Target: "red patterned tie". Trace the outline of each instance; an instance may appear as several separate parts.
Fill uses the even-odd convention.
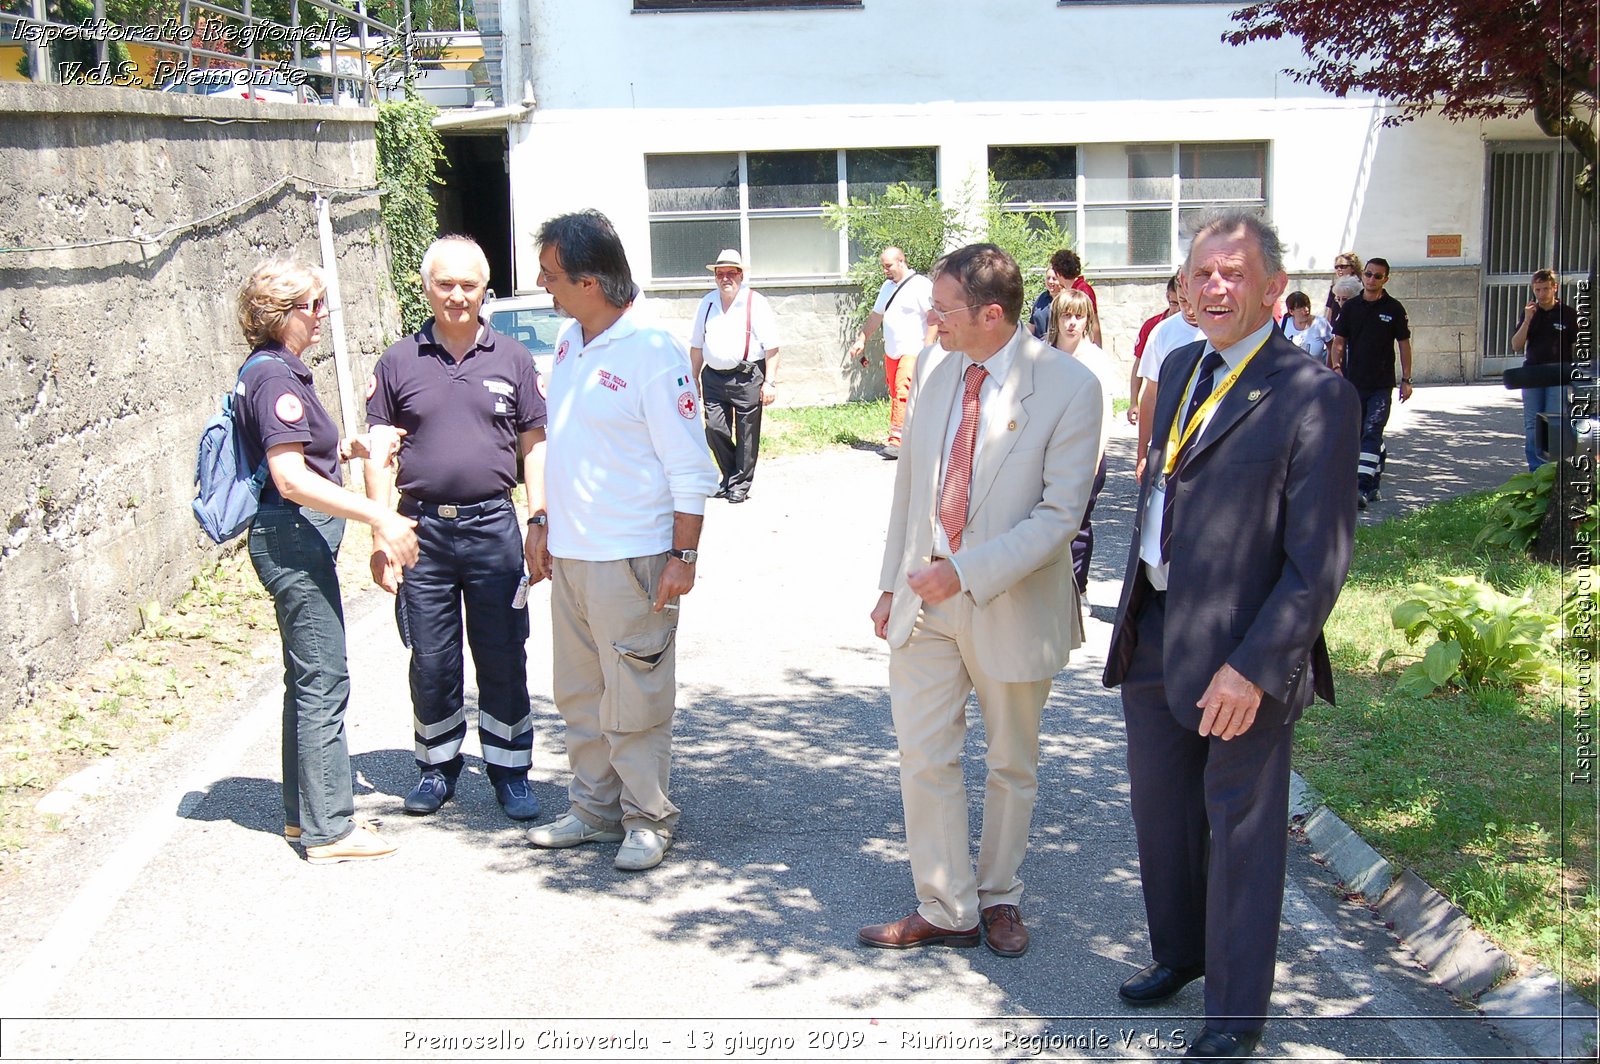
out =
[[[979,419],[979,393],[986,374],[984,366],[973,364],[965,372],[961,422],[952,445],[942,487],[939,515],[952,554],[960,549],[963,531],[968,519],[969,492],[973,458]]]

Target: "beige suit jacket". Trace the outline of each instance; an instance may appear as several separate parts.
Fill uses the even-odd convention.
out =
[[[1094,374],[1079,361],[1030,337],[1024,329],[1011,369],[984,413],[985,434],[969,490],[969,515],[958,560],[974,608],[973,627],[979,667],[1004,683],[1051,679],[1083,639],[1079,598],[1071,569],[1070,542],[1081,526],[1100,455],[1103,396]],[[929,563],[936,536],[936,518],[945,462],[944,439],[965,363],[958,352],[930,361],[913,394],[904,432],[879,586],[893,595],[886,637],[892,649],[906,645],[921,608],[921,599],[907,586],[907,573]]]

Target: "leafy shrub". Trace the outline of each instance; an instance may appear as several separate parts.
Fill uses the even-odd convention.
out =
[[[846,277],[861,291],[852,316],[857,323],[866,319],[885,280],[879,261],[884,246],[900,246],[912,268],[926,274],[945,251],[979,240],[995,243],[1015,259],[1026,278],[1041,274],[1055,250],[1072,247],[1072,238],[1049,212],[1004,210],[1010,198],[1005,185],[990,174],[980,216],[975,225],[966,222],[978,197],[972,182],[967,182],[947,200],[936,190],[928,190],[906,183],[894,184],[867,199],[851,198],[845,203],[824,203],[823,217],[830,226],[847,233],[852,245],[863,256],[852,263]]]
[[[1419,659],[1400,673],[1400,688],[1424,695],[1447,685],[1516,687],[1538,683],[1552,667],[1550,638],[1557,619],[1535,607],[1530,593],[1508,596],[1476,577],[1446,576],[1436,584],[1413,584],[1408,597],[1391,610],[1391,622],[1414,645],[1422,634],[1432,631],[1437,637]],[[1396,654],[1391,649],[1380,658],[1379,668]]]
[[[1524,551],[1531,546],[1547,513],[1559,467],[1558,463],[1549,462],[1532,472],[1518,473],[1498,489],[1494,504],[1487,517],[1487,522],[1474,541],[1474,546],[1493,545],[1509,546]]]

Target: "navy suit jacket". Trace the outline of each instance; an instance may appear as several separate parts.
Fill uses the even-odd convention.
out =
[[[1202,713],[1196,705],[1217,670],[1226,662],[1264,690],[1257,726],[1293,722],[1317,694],[1333,702],[1331,668],[1322,631],[1347,574],[1353,546],[1361,406],[1355,388],[1275,331],[1218,406],[1203,433],[1190,444],[1166,486],[1172,501],[1163,675],[1169,707],[1181,724],[1197,729]],[[1141,490],[1130,556],[1104,675],[1106,687],[1120,685],[1134,656],[1138,613],[1152,590],[1138,552],[1148,493],[1162,470],[1169,433],[1188,381],[1207,346],[1202,341],[1174,351],[1163,366],[1145,478]]]

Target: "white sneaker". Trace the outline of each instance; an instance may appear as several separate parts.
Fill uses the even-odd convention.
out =
[[[526,833],[528,841],[535,846],[543,848],[567,848],[590,842],[615,842],[624,839],[624,834],[621,830],[592,827],[569,812],[551,823],[532,828]]]
[[[671,845],[671,837],[650,829],[635,828],[627,831],[626,838],[619,849],[614,862],[614,867],[620,870],[635,871],[647,870],[660,864]]]

